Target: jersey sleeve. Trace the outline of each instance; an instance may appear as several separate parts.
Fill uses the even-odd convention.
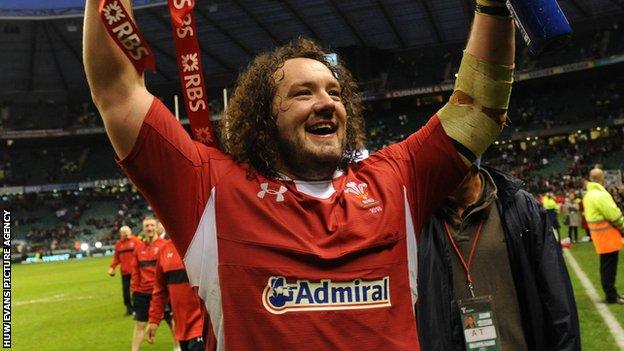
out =
[[[161,254],[158,259],[156,265],[156,271],[153,289],[152,294],[152,298],[150,303],[149,312],[149,323],[159,324],[162,319],[163,319],[164,313],[165,304],[168,298],[167,288],[164,281],[164,273],[163,268],[161,264]],[[161,250],[161,252],[165,252],[165,250]]]
[[[110,266],[113,270],[118,266],[120,262],[119,251],[119,245],[116,244],[114,250],[115,250],[112,262]]]
[[[126,158],[117,162],[141,192],[165,227],[179,250],[184,254],[191,240],[212,187],[210,163],[213,155],[223,155],[219,150],[211,148],[191,139],[189,135],[162,102],[155,98],[145,118],[134,147]]]
[[[402,179],[407,189],[407,195],[412,209],[415,227],[419,229],[448,194],[455,190],[467,172],[467,166],[461,158],[451,139],[446,134],[437,116],[433,116],[422,128],[404,140],[381,150],[379,154],[389,162]]]
[[[132,292],[134,292],[138,290],[140,282],[140,271],[137,256],[136,251],[139,248],[135,248],[131,262],[131,282],[130,287]]]

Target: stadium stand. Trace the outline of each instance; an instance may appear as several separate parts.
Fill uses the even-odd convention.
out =
[[[381,69],[373,70],[354,70],[366,92],[376,92],[419,87],[452,82],[459,66],[464,40],[460,43],[440,44],[418,48],[407,49],[396,52],[389,50],[383,52],[377,60],[382,60]],[[7,131],[41,129],[59,129],[72,130],[93,127],[103,127],[93,104],[89,100],[63,101],[52,98],[41,99],[25,102],[0,101],[0,131]],[[516,65],[518,71],[528,71],[604,58],[624,54],[624,25],[620,19],[615,18],[601,23],[598,27],[595,21],[588,24],[580,24],[570,44],[555,53],[544,53],[536,57],[530,54],[524,45],[518,45],[519,58]],[[174,107],[167,89],[156,89],[169,107]],[[219,113],[222,109],[222,102],[218,99],[212,99],[211,104],[212,113]],[[220,96],[220,91],[212,89],[209,96]],[[550,89],[542,89],[553,92],[561,90],[554,86]],[[519,104],[515,95],[512,104]],[[618,86],[612,89],[621,90],[621,81]],[[585,88],[577,87],[581,92]]]
[[[76,241],[81,242],[91,242],[100,241],[105,245],[114,243],[118,238],[117,231],[123,225],[128,225],[138,233],[141,219],[150,212],[146,203],[131,185],[120,187],[113,187],[67,191],[31,193],[19,195],[3,196],[1,204],[26,215],[16,218],[14,225],[14,238],[27,241],[27,250],[33,252],[72,249]]]
[[[87,144],[87,147],[62,145],[38,147],[21,146],[14,143],[9,150],[3,150],[4,165],[2,167],[4,175],[0,179],[0,185],[31,185],[57,183],[76,182],[97,179],[121,177],[120,173],[114,162],[114,155],[108,143],[102,141],[98,143]]]
[[[484,157],[485,162],[502,169],[515,175],[527,183],[527,187],[533,194],[540,194],[551,191],[557,194],[564,194],[570,191],[579,191],[590,169],[596,164],[601,164],[606,169],[621,169],[624,165],[624,128],[619,127],[603,128],[577,132],[571,135],[558,135],[543,139],[535,138],[529,141],[519,141],[508,143],[499,143],[493,146]]]

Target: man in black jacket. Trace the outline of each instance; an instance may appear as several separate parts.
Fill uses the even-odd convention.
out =
[[[459,187],[436,212],[424,227],[418,245],[418,301],[416,309],[421,350],[462,350],[497,344],[500,350],[580,350],[580,336],[576,306],[571,285],[560,247],[555,239],[546,213],[529,193],[521,189],[522,181],[491,168],[477,166],[472,169]],[[469,326],[463,323],[469,315],[476,317],[475,325]]]

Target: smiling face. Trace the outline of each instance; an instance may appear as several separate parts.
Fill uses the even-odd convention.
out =
[[[154,240],[157,235],[157,223],[155,219],[147,218],[149,219],[144,219],[142,223],[143,232],[144,232],[146,237],[150,242]]]
[[[342,159],[345,150],[346,118],[346,110],[341,98],[341,86],[327,66],[316,60],[305,58],[296,58],[285,61],[284,66],[273,74],[277,87],[273,103],[273,112],[276,117],[278,136],[278,146],[281,159],[278,167],[281,172],[292,178],[309,180],[330,179]]]

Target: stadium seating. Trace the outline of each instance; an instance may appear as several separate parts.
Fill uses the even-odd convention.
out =
[[[33,146],[33,142],[29,140],[20,140],[13,143],[10,147],[2,151],[4,162],[3,169],[6,175],[0,178],[0,185],[35,185],[42,184],[76,182],[99,179],[120,178],[121,174],[114,161],[114,152],[103,134],[96,137],[68,138],[47,140],[43,145]]]
[[[113,244],[118,237],[117,230],[123,225],[130,225],[136,233],[140,231],[140,220],[150,212],[147,204],[132,186],[86,189],[79,191],[49,192],[31,193],[20,195],[4,196],[0,201],[3,206],[21,214],[14,224],[13,229],[13,238],[18,241],[24,240],[27,244],[27,249],[33,252],[42,248],[46,250],[65,249],[73,249],[75,241],[90,242],[100,241],[105,244]]]

